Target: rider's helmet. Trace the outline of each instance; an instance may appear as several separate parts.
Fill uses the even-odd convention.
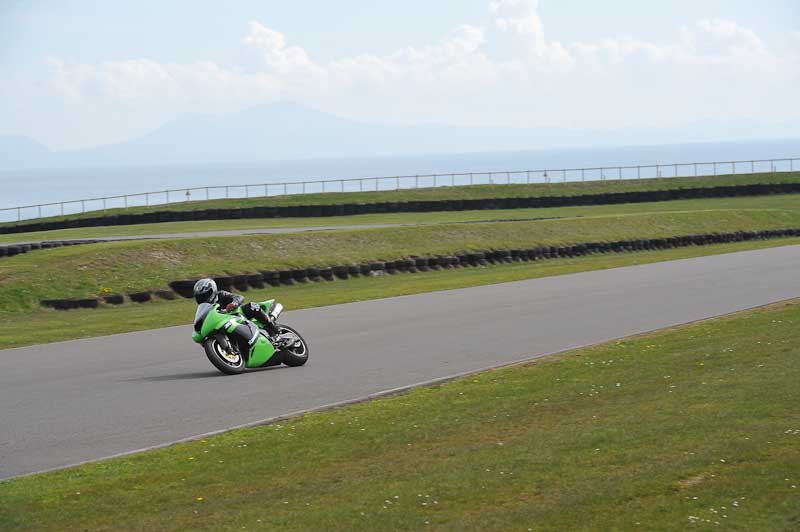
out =
[[[214,280],[209,278],[198,280],[196,283],[193,290],[194,296],[198,304],[203,303],[215,303],[218,298],[218,291],[217,286]]]

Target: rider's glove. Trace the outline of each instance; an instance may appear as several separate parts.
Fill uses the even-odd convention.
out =
[[[225,310],[228,312],[233,311],[236,307],[237,306],[233,303],[229,303],[226,307]]]

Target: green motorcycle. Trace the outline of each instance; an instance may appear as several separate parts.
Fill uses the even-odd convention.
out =
[[[295,329],[278,323],[277,320],[283,310],[283,306],[272,299],[259,304],[266,312],[278,329],[279,333],[272,337],[263,329],[266,325],[255,320],[248,320],[243,314],[240,307],[228,312],[220,309],[218,304],[200,303],[195,316],[192,339],[203,346],[210,362],[223,373],[230,375],[242,373],[247,368],[260,368],[285,364],[293,367],[302,366],[307,362],[309,351],[307,343]]]

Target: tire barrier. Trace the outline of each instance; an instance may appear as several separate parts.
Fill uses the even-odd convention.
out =
[[[229,276],[223,276],[219,277],[215,277],[213,278],[219,290],[231,291],[233,288],[233,279]]]
[[[280,286],[280,282],[279,273],[276,271],[261,271],[262,274],[266,283],[274,287]]]
[[[246,276],[247,280],[247,284],[251,287],[257,289],[262,289],[265,287],[263,274],[250,274]]]
[[[110,215],[54,221],[45,221],[23,224],[0,226],[0,234],[9,234],[70,228],[122,225],[135,225],[165,222],[265,218],[325,217],[382,213],[513,209],[618,204],[745,196],[755,196],[796,193],[800,192],[800,183],[786,183],[738,185],[604,193],[567,196],[543,196],[395,202],[284,206],[269,206],[217,209],[204,209],[181,211],[161,211],[137,214]]]
[[[655,250],[800,236],[800,228],[687,235],[661,238],[581,243],[565,246],[540,246],[524,249],[498,249],[464,252],[446,256],[402,258],[392,261],[377,261],[359,264],[338,265],[324,268],[315,267],[276,271],[263,271],[259,273],[214,278],[219,288],[228,289],[243,282],[254,288],[269,286],[289,286],[301,283],[343,280],[355,277],[390,274],[411,273],[467,267],[481,267],[542,260],[588,256],[599,253],[620,253]],[[161,299],[192,298],[196,278],[169,282],[170,291],[160,290],[153,292]],[[58,310],[67,310],[81,308],[97,308],[100,300],[96,298],[81,299],[50,299],[40,301],[40,305]],[[127,294],[130,300],[138,304],[153,300],[150,291]],[[105,295],[102,299],[105,304],[120,305],[124,300],[123,295]]]
[[[180,280],[178,281],[173,281],[169,283],[169,287],[176,293],[180,296],[185,298],[189,298],[193,297],[193,287],[197,280]]]
[[[50,249],[65,246],[91,244],[101,242],[97,240],[69,240],[65,241],[47,241],[31,243],[6,245],[0,247],[0,258],[5,257],[10,257],[38,250]],[[0,233],[2,233],[2,228],[0,228]]]
[[[332,268],[335,278],[342,280],[346,280],[349,279],[349,268],[348,264],[343,266],[336,266]]]
[[[103,297],[103,301],[107,304],[116,305],[120,305],[124,303],[124,296],[117,294],[112,294]],[[187,297],[191,297],[191,293],[190,295]]]
[[[234,289],[240,291],[248,291],[250,287],[248,280],[248,275],[238,275],[236,276],[232,276],[231,278]]]
[[[156,296],[162,299],[167,300],[174,300],[177,298],[177,294],[174,291],[170,290],[158,290],[154,292]]]
[[[333,269],[331,268],[323,268],[325,269],[320,269],[320,275],[323,280],[328,281],[333,281],[334,279]]]
[[[351,278],[352,277],[360,277],[361,275],[361,270],[360,265],[356,264],[352,264],[348,266],[348,272]]]
[[[143,303],[148,302],[152,300],[152,294],[148,291],[129,293],[128,296],[133,302],[139,303]]]

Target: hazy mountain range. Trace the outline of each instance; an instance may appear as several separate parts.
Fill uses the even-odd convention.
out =
[[[413,154],[459,153],[597,146],[683,143],[688,142],[747,140],[763,138],[800,138],[800,124],[791,123],[769,126],[745,123],[698,123],[680,127],[652,129],[643,128],[596,131],[561,128],[537,128],[463,127],[433,124],[405,126],[361,123],[341,118],[292,103],[282,103],[253,107],[232,115],[217,117],[189,116],[166,124],[147,135],[121,143],[70,151],[53,151],[31,139],[17,136],[0,136],[0,170],[44,168],[65,168],[243,162],[322,158],[391,156]]]

